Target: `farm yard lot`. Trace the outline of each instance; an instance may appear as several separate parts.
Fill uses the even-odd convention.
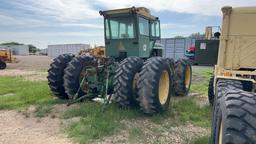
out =
[[[190,95],[186,97],[172,97],[169,110],[165,113],[156,115],[152,117],[146,116],[136,109],[120,109],[114,104],[109,105],[103,113],[101,104],[94,102],[85,102],[72,105],[68,107],[66,105],[67,102],[58,100],[52,97],[46,81],[47,69],[52,59],[42,56],[29,56],[27,57],[18,57],[21,63],[13,64],[8,65],[7,69],[0,72],[0,126],[2,130],[0,132],[0,143],[47,143],[51,144],[60,143],[136,143],[179,143],[204,144],[209,142],[211,121],[211,108],[208,104],[207,97],[207,88],[209,79],[212,71],[212,67],[193,67],[193,80]]]

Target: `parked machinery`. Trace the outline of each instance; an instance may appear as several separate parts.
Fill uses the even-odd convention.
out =
[[[112,99],[121,106],[140,106],[143,112],[147,114],[152,114],[161,112],[167,109],[172,95],[187,95],[189,91],[191,80],[191,65],[181,59],[175,62],[171,59],[161,58],[163,50],[155,41],[160,38],[160,22],[158,17],[152,16],[148,9],[141,7],[137,8],[133,7],[131,8],[119,9],[99,12],[104,18],[105,52],[105,56],[95,56],[95,54],[83,55],[76,56],[69,54],[65,54],[55,58],[49,69],[48,79],[50,88],[55,96],[62,99],[76,99],[76,101],[83,99],[92,99],[98,97],[105,98],[105,103]]]
[[[211,79],[209,85],[209,92],[208,96],[210,104],[214,106],[212,129],[212,144],[256,144],[256,69],[256,31],[255,27],[256,23],[256,7],[242,7],[240,8],[224,7],[222,9],[223,15],[222,30],[222,34],[220,38],[220,44],[218,56],[218,64],[215,66],[214,75]]]
[[[82,49],[79,53],[79,55],[90,55],[98,57],[105,57],[105,47],[94,47],[96,48],[91,48],[83,50]]]
[[[13,56],[11,50],[5,49],[0,49],[0,70],[5,69],[7,65],[5,64],[8,63],[12,63],[16,62],[16,58],[14,57]]]
[[[185,54],[191,62],[192,63],[196,65],[203,65],[214,66],[217,62],[218,52],[219,44],[220,30],[220,26],[207,26],[205,29],[205,31],[204,38],[200,38],[195,41],[195,45],[190,47],[187,49]]]

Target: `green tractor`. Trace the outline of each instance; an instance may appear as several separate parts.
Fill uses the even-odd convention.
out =
[[[106,104],[111,100],[123,107],[132,106],[139,106],[144,113],[149,114],[159,113],[167,109],[172,95],[187,95],[189,91],[191,80],[191,66],[185,59],[180,59],[175,62],[174,60],[162,57],[163,49],[161,45],[155,42],[160,39],[160,22],[158,18],[151,15],[148,9],[141,7],[137,8],[133,7],[131,8],[119,9],[99,12],[104,18],[105,52],[105,56],[87,55],[81,55],[75,56],[71,54],[67,54],[61,55],[54,59],[48,71],[48,78],[49,86],[54,95],[61,99],[72,99],[78,101],[87,99],[91,100],[95,98],[104,98]]]

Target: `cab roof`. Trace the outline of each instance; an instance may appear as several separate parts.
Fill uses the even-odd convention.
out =
[[[135,13],[143,16],[151,20],[158,20],[158,17],[156,17],[152,15],[151,14],[150,10],[144,7],[133,7],[129,8],[115,9],[112,10],[100,11],[99,10],[100,15],[105,16],[103,17],[110,16],[121,14],[131,14]]]
[[[234,8],[230,6],[224,6],[226,7],[222,7],[222,11],[232,11],[232,13],[242,13],[240,14],[245,13],[243,14],[248,13],[256,13],[256,6],[248,7],[236,7]]]

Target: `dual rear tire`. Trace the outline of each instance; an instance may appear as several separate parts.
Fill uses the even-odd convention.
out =
[[[161,112],[167,109],[170,101],[171,96],[172,96],[174,91],[173,86],[173,70],[170,62],[166,59],[159,57],[153,57],[149,59],[144,63],[142,59],[138,57],[128,57],[120,63],[119,67],[116,72],[115,80],[114,84],[115,88],[115,98],[117,102],[122,106],[130,106],[139,105],[144,113],[151,114]]]
[[[187,60],[183,59],[178,59],[175,63],[174,67],[175,73],[174,77],[175,95],[178,96],[187,96],[189,92],[191,84],[192,76],[192,69],[191,65]]]
[[[154,57],[147,60],[142,68],[141,72],[139,74],[138,88],[139,100],[139,104],[143,112],[147,114],[152,114],[161,112],[166,111],[169,105],[171,96],[174,94],[173,81],[173,69],[171,69],[170,64],[166,59],[159,57]]]
[[[137,83],[139,76],[139,72],[140,72],[143,65],[143,61],[141,58],[137,57],[129,57],[125,59],[119,64],[119,65],[118,69],[115,72],[116,74],[114,78],[114,100],[122,106],[134,106],[138,104],[138,97],[137,92],[138,88],[137,87]]]

